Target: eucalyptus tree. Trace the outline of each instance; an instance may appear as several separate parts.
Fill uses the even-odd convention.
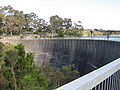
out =
[[[2,31],[3,29],[5,33],[9,34],[13,32],[18,32],[22,33],[23,31],[24,26],[25,28],[25,22],[24,15],[22,11],[20,11],[13,9],[9,4],[8,6],[0,7],[0,10],[3,12],[1,12],[4,16],[2,20],[3,26],[2,27]]]
[[[30,16],[29,21],[31,21],[27,23],[29,23],[29,27],[33,30],[38,33],[39,32],[46,31],[47,27],[47,23],[44,19],[40,18],[34,13],[33,12],[29,14]]]
[[[49,23],[50,22],[52,32],[55,33],[61,29],[63,28],[63,19],[57,15],[53,16],[51,16],[50,19]]]
[[[25,31],[32,31],[32,29],[30,25],[31,25],[32,19],[30,14],[24,14],[25,24],[25,28],[24,26]]]
[[[63,25],[63,26],[68,29],[72,27],[72,20],[69,18],[64,18]]]
[[[3,28],[2,30],[3,24],[3,18],[4,16],[3,11],[0,6],[0,35],[3,34]]]
[[[80,21],[78,21],[74,23],[74,28],[79,29],[83,30],[81,29],[83,29],[82,22]]]

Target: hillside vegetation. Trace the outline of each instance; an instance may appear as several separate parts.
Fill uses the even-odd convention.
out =
[[[54,89],[71,81],[75,79],[80,77],[80,73],[76,70],[75,69],[74,65],[64,66],[63,67],[58,69],[52,68],[49,64],[49,63],[44,62],[44,64],[40,67],[37,66],[34,61],[34,54],[30,52],[26,53],[24,49],[24,45],[22,44],[18,44],[14,46],[9,45],[5,45],[1,43],[0,44],[0,90],[50,90]]]
[[[84,36],[90,36],[91,34],[90,30],[86,29],[84,29],[80,20],[76,21],[72,21],[72,19],[70,18],[63,18],[57,15],[51,16],[50,15],[49,21],[45,21],[45,19],[39,18],[36,14],[32,12],[27,14],[22,11],[17,10],[13,9],[10,5],[6,6],[1,6],[0,9],[0,35],[4,36],[21,35],[33,35],[37,37],[71,37],[75,36],[79,37]]]

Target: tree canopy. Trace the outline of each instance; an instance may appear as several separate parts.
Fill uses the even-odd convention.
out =
[[[71,19],[72,18],[63,18],[57,15],[51,16],[50,17],[49,21],[45,21],[45,19],[39,18],[34,12],[28,13],[27,14],[22,11],[17,10],[13,9],[13,7],[9,5],[7,6],[1,6],[0,9],[0,34],[3,35],[17,35],[22,34],[26,32],[31,32],[37,34],[44,34],[44,35],[48,33],[55,34],[56,34],[58,37],[60,33],[61,35],[61,31],[64,37],[66,35],[70,36],[68,35],[73,35],[73,36],[75,35],[73,31],[73,33],[74,34],[70,34],[69,34],[65,32],[69,32],[71,33],[71,29],[72,31],[76,30],[77,28],[77,31],[81,31],[83,29],[79,27],[82,27],[81,23],[77,24],[78,20],[75,24]],[[83,34],[79,34],[80,37]]]

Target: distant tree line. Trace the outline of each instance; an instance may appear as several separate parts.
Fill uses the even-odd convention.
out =
[[[22,11],[17,10],[13,9],[10,5],[6,6],[1,6],[0,9],[0,35],[17,35],[29,33],[30,34],[36,34],[42,37],[50,37],[48,36],[57,37],[64,37],[79,36],[77,37],[86,36],[90,36],[95,35],[93,36],[102,35],[108,35],[106,34],[115,35],[119,35],[120,33],[118,32],[110,33],[95,31],[97,30],[92,31],[89,29],[84,29],[80,20],[74,22],[71,18],[63,18],[57,15],[51,16],[50,15],[49,21],[47,21],[44,19],[39,17],[33,12],[27,14]]]
[[[6,6],[1,6],[0,9],[0,34],[3,35],[19,35],[24,33],[25,32],[32,32],[36,34],[44,34],[44,35],[49,33],[54,34],[58,36],[59,36],[63,37],[64,35],[73,36],[82,36],[83,25],[82,27],[81,22],[81,21],[74,22],[69,18],[62,18],[57,15],[51,16],[48,22],[43,19],[38,17],[35,13],[26,14],[22,11],[17,10],[13,9],[10,5]]]

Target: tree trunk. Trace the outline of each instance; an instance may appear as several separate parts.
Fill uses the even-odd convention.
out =
[[[11,71],[13,76],[14,84],[15,90],[17,90],[17,85],[15,75],[13,67],[11,67]]]

